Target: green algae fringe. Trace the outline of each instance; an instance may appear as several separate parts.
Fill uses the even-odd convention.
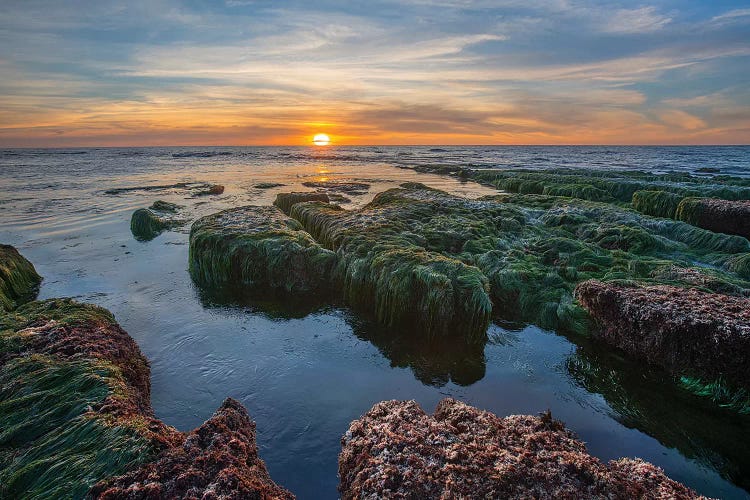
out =
[[[42,279],[36,271],[32,263],[26,259],[12,246],[0,244],[0,312],[8,311],[25,302],[35,297]]]

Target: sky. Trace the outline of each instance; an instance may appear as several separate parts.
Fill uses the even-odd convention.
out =
[[[380,0],[360,1],[170,0],[92,1],[1,0],[0,5],[0,147],[203,145],[309,145],[315,133],[328,133],[336,144],[750,144],[750,1],[656,0],[643,2],[568,0]]]

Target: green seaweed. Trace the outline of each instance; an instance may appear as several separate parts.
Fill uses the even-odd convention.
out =
[[[118,382],[119,374],[117,369],[103,362],[82,361],[74,362],[61,362],[53,357],[36,355],[9,360],[0,370],[0,498],[83,498],[90,487],[101,479],[120,474],[150,458],[153,454],[150,443],[131,428],[111,424],[86,413],[91,407],[100,405]]]
[[[259,294],[289,292],[304,294],[324,292],[329,286],[329,277],[336,258],[334,254],[318,245],[309,234],[301,230],[299,223],[286,217],[276,207],[256,207],[250,206],[227,210],[199,219],[191,227],[189,267],[192,278],[202,286],[215,287],[230,285],[256,290]]]
[[[744,238],[708,231],[683,222],[646,216],[621,205],[546,194],[505,194],[474,200],[456,197],[414,182],[378,194],[369,204],[353,211],[306,197],[312,194],[280,194],[275,203],[289,214],[279,235],[271,235],[272,246],[287,238],[309,238],[304,245],[316,245],[336,254],[329,268],[317,276],[330,290],[338,289],[346,303],[371,311],[377,320],[386,325],[410,324],[431,338],[458,335],[470,343],[482,343],[490,317],[520,321],[566,332],[587,333],[591,326],[587,315],[572,298],[577,283],[588,279],[632,281],[646,283],[668,282],[680,286],[697,287],[739,295],[750,295],[746,273],[750,260],[742,257],[750,252],[750,242]],[[256,253],[238,267],[234,239],[249,239],[254,246],[266,238],[262,223],[246,217],[245,225],[222,242],[226,227],[219,223],[212,230],[211,243],[199,253],[210,257],[198,266],[200,238],[191,243],[191,267],[198,283],[234,283],[251,287],[271,283],[271,288],[294,292],[294,286],[280,286],[281,277],[263,277],[278,270],[277,251]],[[688,270],[665,272],[664,268]],[[303,259],[301,268],[311,264]]]
[[[683,197],[676,194],[663,191],[638,191],[633,194],[632,201],[633,208],[638,211],[645,214],[657,217],[674,218],[679,204]]]
[[[40,283],[42,279],[36,271],[33,265],[26,259],[12,246],[0,244],[0,312],[10,310],[23,303],[33,299],[36,295]]]
[[[694,226],[699,226],[701,217],[703,213],[702,206],[702,202],[701,198],[693,197],[689,197],[681,200],[675,212],[675,219],[688,223]]]
[[[100,325],[115,326],[114,319],[109,312],[95,306],[79,304],[71,300],[54,299],[28,303],[7,314],[0,315],[0,498],[83,498],[93,484],[104,478],[119,474],[153,457],[156,452],[150,440],[144,436],[137,418],[119,417],[95,410],[112,400],[125,397],[125,381],[121,369],[106,360],[79,353],[72,359],[63,355],[35,353],[33,345],[35,334],[26,333],[25,328],[46,325],[60,332],[82,328],[96,328]]]
[[[718,379],[713,381],[705,381],[699,378],[694,377],[682,376],[679,380],[682,387],[695,395],[709,399],[714,403],[720,407],[730,409],[742,415],[750,415],[750,392],[745,388],[738,388],[732,386],[722,379]]]
[[[289,215],[293,205],[297,203],[311,201],[320,201],[326,203],[330,202],[328,195],[325,193],[311,192],[295,192],[291,193],[281,193],[277,194],[274,205],[281,209],[285,214]]]
[[[136,240],[141,241],[150,241],[166,230],[182,225],[185,221],[174,216],[182,207],[180,205],[158,200],[146,209],[142,208],[137,210],[132,214],[130,226],[131,232]]]

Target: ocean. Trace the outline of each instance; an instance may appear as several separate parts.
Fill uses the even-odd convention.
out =
[[[447,176],[415,172],[414,167],[463,166],[478,168],[579,168],[701,172],[706,167],[728,175],[750,176],[750,147],[331,147],[211,147],[24,149],[0,150],[0,242],[17,246],[44,278],[39,298],[70,296],[108,308],[152,363],[152,404],[158,417],[183,431],[201,425],[228,395],[242,401],[257,424],[260,452],[274,480],[302,498],[337,498],[339,439],[351,423],[377,402],[390,399],[415,399],[430,413],[441,399],[450,396],[499,415],[536,414],[548,409],[586,442],[590,452],[600,458],[639,457],[664,468],[668,475],[709,496],[746,499],[750,483],[750,429],[747,419],[698,403],[664,377],[584,339],[568,337],[530,325],[497,323],[490,326],[484,353],[465,354],[461,349],[432,348],[397,335],[343,305],[309,306],[209,296],[193,284],[187,271],[189,227],[167,232],[149,242],[136,242],[129,230],[131,212],[160,199],[185,205],[192,219],[231,207],[248,204],[270,204],[278,192],[310,190],[301,183],[312,180],[354,180],[371,185],[365,194],[347,195],[346,209],[364,205],[379,192],[412,180],[462,196],[475,197],[495,193],[495,189]],[[178,189],[105,193],[108,189],[175,184],[179,182],[207,182],[225,185],[223,195],[195,198]],[[268,181],[285,185],[268,189],[255,187]]]

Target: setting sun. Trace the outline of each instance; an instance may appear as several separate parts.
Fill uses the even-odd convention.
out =
[[[330,144],[330,137],[326,134],[316,134],[313,138],[313,144],[317,146],[325,146]]]

